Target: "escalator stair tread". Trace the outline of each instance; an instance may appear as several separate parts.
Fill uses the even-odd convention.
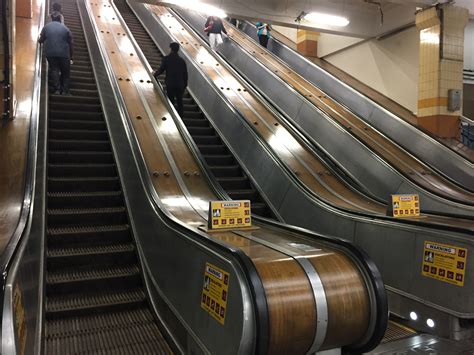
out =
[[[49,148],[52,149],[62,150],[93,151],[97,151],[100,147],[102,151],[106,151],[111,149],[109,140],[73,140],[67,139],[69,140],[59,139],[49,139]]]
[[[116,177],[85,177],[81,178],[73,177],[48,177],[48,191],[53,192],[60,192],[63,188],[69,191],[74,192],[81,192],[104,191],[116,191],[120,189],[120,180]]]
[[[100,308],[102,311],[114,309],[119,309],[125,307],[138,307],[146,302],[146,295],[142,289],[132,289],[132,290],[112,292],[114,291],[102,290],[92,294],[81,293],[69,295],[50,295],[46,297],[46,307],[47,317],[54,314],[59,315],[73,315],[90,312],[95,312]]]
[[[49,110],[49,119],[56,119],[71,120],[78,119],[81,121],[97,121],[104,122],[104,117],[102,112],[88,112],[72,111],[70,109],[66,110]],[[67,97],[73,97],[71,96],[64,96]]]
[[[65,197],[75,197],[79,198],[84,197],[121,197],[123,192],[119,191],[104,191],[84,192],[80,192],[66,191],[64,192],[48,192],[47,195],[49,197],[58,197],[56,198]]]
[[[72,107],[75,105],[81,106],[84,105],[89,105],[93,106],[100,105],[100,99],[97,97],[86,97],[70,96],[58,95],[54,95],[49,98],[49,100],[50,106],[59,107],[64,104],[70,104],[72,105],[67,107]]]
[[[146,324],[155,324],[153,315],[147,308],[143,307],[143,308],[134,309],[129,311],[121,311],[79,316],[75,318],[59,318],[49,321],[49,325],[46,331],[46,337],[67,336],[71,334],[94,333],[103,330],[118,328],[134,327]]]
[[[73,268],[69,267],[58,270],[48,270],[46,278],[47,287],[51,284],[76,283],[85,281],[113,279],[116,278],[136,277],[140,275],[140,268],[136,265],[131,265],[117,266],[105,265],[100,267],[91,267],[87,269],[79,267]]]
[[[60,119],[49,119],[49,125],[51,129],[64,130],[71,130],[94,131],[104,131],[106,126],[104,121],[84,120],[66,119],[68,120]]]
[[[101,192],[53,192],[47,194],[48,200],[48,207],[51,209],[55,209],[88,208],[94,207],[105,208],[110,208],[123,206],[123,197],[121,191],[105,191]]]
[[[48,209],[47,211],[48,215],[79,215],[83,214],[106,213],[120,213],[125,212],[125,208],[123,207],[106,207],[104,208],[80,208],[58,209]]]
[[[106,254],[116,254],[129,253],[135,251],[135,246],[130,243],[118,243],[114,244],[110,244],[94,246],[87,246],[65,247],[48,247],[47,251],[47,255],[48,259],[61,258],[69,257],[71,258],[83,256],[100,256]]]
[[[113,244],[130,243],[133,239],[129,225],[125,224],[107,225],[101,224],[90,226],[85,225],[73,226],[48,226],[48,249],[53,248],[79,248],[100,247]]]
[[[184,118],[183,121],[186,127],[191,128],[199,127],[208,128],[210,127],[208,121],[204,119],[192,119]]]
[[[67,102],[61,102],[62,97],[66,98],[70,98],[74,96],[63,96],[65,95],[59,96],[55,95],[54,97],[60,98],[54,103],[54,108],[60,112],[80,110],[81,113],[98,112],[102,113],[102,109],[100,103],[95,102],[91,101],[87,102],[79,101],[75,102],[71,102],[71,100],[63,100]]]
[[[144,307],[133,310],[118,312],[111,312],[71,318],[60,318],[48,321],[45,344],[47,354],[73,354],[86,353],[115,354],[172,354],[171,350],[159,331],[151,313]]]
[[[100,163],[112,164],[114,161],[112,152],[106,151],[68,151],[50,150],[48,153],[49,161],[52,163],[76,164],[81,163],[87,163],[87,162],[99,164]]]
[[[122,225],[108,225],[86,226],[78,226],[62,227],[48,228],[48,234],[51,236],[56,236],[60,235],[62,236],[70,234],[87,234],[106,233],[110,233],[112,234],[123,231],[129,231],[130,227],[127,223]]]

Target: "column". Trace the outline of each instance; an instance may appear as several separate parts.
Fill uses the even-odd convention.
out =
[[[447,138],[454,137],[459,137],[459,122],[460,110],[452,111],[448,110],[448,93],[450,89],[463,90],[463,74],[464,29],[468,21],[469,14],[467,9],[451,5],[437,7],[433,7],[416,14],[416,25],[420,33],[419,83],[418,94],[418,120],[419,126],[439,137]]]
[[[317,43],[319,36],[319,32],[316,32],[308,30],[298,29],[297,32],[297,51],[303,55],[311,57],[317,57]]]

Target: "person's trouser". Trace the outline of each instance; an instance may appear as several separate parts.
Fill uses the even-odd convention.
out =
[[[49,66],[49,71],[50,91],[53,92],[60,91],[63,93],[69,93],[70,75],[70,59],[61,57],[47,57],[48,62]]]
[[[183,97],[185,89],[185,88],[181,87],[171,86],[167,85],[166,89],[168,98],[169,98],[173,105],[175,102],[175,97],[176,99],[177,107],[177,111],[180,116],[182,117],[184,113],[183,101]]]
[[[259,41],[262,46],[266,48],[267,48],[268,41],[269,39],[267,35],[260,35],[259,37]]]
[[[215,50],[217,47],[218,46],[223,43],[222,35],[219,32],[218,34],[214,33],[210,33],[209,36],[209,41],[211,49]]]

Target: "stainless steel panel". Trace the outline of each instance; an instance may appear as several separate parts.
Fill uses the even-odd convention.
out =
[[[447,176],[452,178],[470,189],[474,191],[474,179],[472,179],[474,164],[469,162],[461,156],[390,112],[386,110],[367,97],[358,92],[310,61],[278,41],[270,39],[268,49],[281,59],[287,63],[299,74],[316,85],[330,96],[343,104],[409,151]],[[243,27],[244,31],[251,37],[256,39],[256,29],[247,23]],[[380,114],[373,114],[375,108]]]

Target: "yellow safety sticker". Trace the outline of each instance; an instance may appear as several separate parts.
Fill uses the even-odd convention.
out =
[[[422,268],[422,275],[459,286],[464,286],[465,273],[467,261],[467,249],[449,245],[425,241],[424,246]]]
[[[209,206],[208,229],[233,229],[245,227],[251,227],[251,206],[249,200],[237,200],[235,201],[210,201]]]
[[[205,310],[215,319],[221,324],[224,325],[225,318],[227,310],[227,305],[229,281],[229,273],[209,263],[205,264],[203,287],[201,299],[201,307]]]
[[[27,328],[26,326],[25,311],[24,309],[21,289],[17,283],[14,288],[13,297],[13,308],[15,323],[15,329],[17,337],[18,343],[19,354],[25,354],[26,338]]]
[[[420,216],[420,205],[419,196],[416,194],[402,194],[400,195],[392,195],[392,205],[393,217],[399,218],[402,217],[415,217]]]

